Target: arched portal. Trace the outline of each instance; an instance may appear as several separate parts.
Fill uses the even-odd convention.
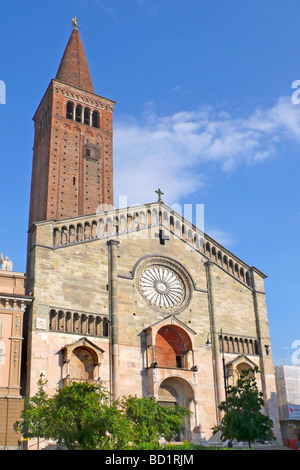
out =
[[[188,352],[192,350],[192,345],[190,337],[185,330],[175,325],[166,325],[159,329],[156,335],[155,346],[155,359],[159,367],[172,368],[188,368]]]
[[[172,376],[167,378],[162,381],[159,387],[158,392],[158,402],[163,406],[173,406],[177,405],[182,406],[188,409],[192,408],[190,403],[195,401],[194,392],[192,386],[184,379],[180,377],[176,377]],[[191,426],[190,417],[185,417],[183,423],[185,428],[185,432],[182,436],[178,436],[178,438],[183,439],[191,437]]]
[[[73,350],[70,363],[70,369],[71,377],[75,379],[84,380],[94,380],[94,374],[96,363],[93,355],[91,351],[86,348],[78,347]]]
[[[236,369],[240,377],[242,373],[242,372],[248,370],[250,368],[252,368],[252,365],[251,365],[246,362],[241,362],[236,365]],[[254,376],[253,372],[251,370],[247,376],[249,378]]]
[[[84,337],[74,343],[68,345],[63,348],[64,362],[66,366],[64,382],[73,381],[100,380],[100,367],[104,351],[95,345],[88,339]],[[88,317],[86,320],[88,325]]]

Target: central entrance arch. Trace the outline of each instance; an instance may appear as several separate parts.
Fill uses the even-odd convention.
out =
[[[182,406],[190,410],[191,402],[195,400],[194,395],[194,391],[192,387],[189,382],[182,378],[177,376],[173,376],[165,379],[161,382],[158,391],[158,402],[163,406],[173,406],[177,405]],[[179,440],[184,439],[191,439],[191,426],[190,417],[186,417],[183,422],[185,429],[184,435],[178,437]]]

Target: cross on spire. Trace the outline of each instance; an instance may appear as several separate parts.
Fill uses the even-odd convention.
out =
[[[165,195],[164,194],[160,189],[159,187],[158,190],[154,191],[158,194],[158,202],[163,202],[161,198],[161,195]]]

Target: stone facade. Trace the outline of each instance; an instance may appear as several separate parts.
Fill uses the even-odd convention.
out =
[[[194,440],[215,441],[210,429],[220,420],[217,405],[224,397],[224,381],[221,358],[220,331],[225,342],[224,354],[231,381],[242,367],[258,365],[261,372],[258,382],[265,396],[265,411],[273,418],[278,436],[278,414],[273,366],[264,288],[265,275],[255,268],[248,266],[184,219],[185,234],[194,229],[189,239],[176,232],[176,222],[183,219],[162,202],[125,210],[105,212],[96,216],[68,219],[69,227],[89,227],[80,238],[74,238],[68,229],[68,238],[61,238],[66,221],[47,221],[33,224],[31,254],[31,280],[28,288],[33,292],[34,300],[30,314],[31,335],[28,359],[28,396],[35,393],[40,372],[44,373],[48,381],[48,392],[52,393],[68,379],[98,379],[117,398],[122,395],[155,396],[164,404],[177,402],[189,407],[193,414],[188,424],[187,437]],[[79,349],[88,351],[87,366],[80,350],[75,358],[76,344]],[[218,264],[218,252],[222,261],[227,255],[227,263]],[[73,350],[66,361],[65,351],[67,347]],[[159,230],[164,230],[165,240],[159,238]],[[119,223],[126,213],[126,226]],[[98,223],[93,237],[92,222]],[[230,271],[230,264],[239,268]],[[206,347],[208,338],[213,347]],[[80,346],[79,341],[90,341]]]

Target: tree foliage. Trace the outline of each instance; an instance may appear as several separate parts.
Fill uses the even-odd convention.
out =
[[[182,419],[190,413],[183,407],[166,408],[162,406],[153,398],[124,397],[119,401],[112,401],[108,392],[99,385],[88,382],[74,382],[58,390],[54,396],[49,397],[44,390],[45,381],[40,377],[38,393],[32,398],[28,399],[20,421],[17,426],[24,437],[41,437],[50,438],[58,442],[62,448],[70,450],[115,449],[124,449],[138,445],[142,442],[158,442],[159,438],[164,437],[168,440],[183,431]]]
[[[142,442],[154,442],[158,443],[159,439],[163,437],[168,441],[184,432],[183,418],[190,415],[190,411],[183,407],[177,405],[168,407],[161,406],[154,397],[149,398],[138,398],[134,395],[122,400],[122,407],[127,417],[133,425],[133,431],[132,438],[134,443],[138,444]]]
[[[15,429],[21,432],[24,438],[37,438],[38,442],[38,449],[39,447],[39,441],[41,437],[50,437],[48,431],[48,419],[47,419],[49,411],[49,398],[44,388],[47,382],[44,379],[43,373],[41,374],[38,383],[38,391],[34,397],[25,399],[24,405],[24,409],[22,413],[22,421],[17,421],[15,424]]]
[[[247,441],[251,449],[251,443],[256,441],[262,443],[266,441],[277,439],[273,433],[273,421],[267,416],[261,412],[261,408],[264,406],[263,393],[258,390],[255,376],[259,371],[257,366],[242,371],[235,385],[227,387],[227,400],[222,402],[219,406],[220,411],[224,412],[220,425],[213,428],[213,434],[220,432],[220,437],[223,442],[227,440],[231,441],[235,439],[239,442]]]

